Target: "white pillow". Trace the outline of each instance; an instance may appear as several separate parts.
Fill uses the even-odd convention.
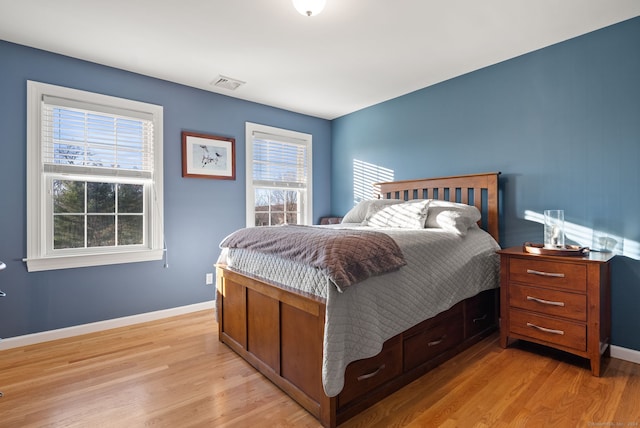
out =
[[[377,206],[382,207],[387,206],[393,204],[398,204],[403,202],[402,200],[394,199],[373,199],[371,200],[366,200],[360,201],[357,205],[347,212],[343,218],[342,223],[361,223],[365,221],[368,211],[370,206]]]
[[[461,236],[465,236],[469,228],[473,227],[481,218],[481,213],[476,207],[464,204],[446,201],[434,200],[430,200],[428,214],[426,221],[426,228],[440,228]]]
[[[366,225],[377,227],[390,227],[416,229],[424,229],[428,213],[429,200],[411,200],[403,203],[380,207],[370,206],[365,221]]]

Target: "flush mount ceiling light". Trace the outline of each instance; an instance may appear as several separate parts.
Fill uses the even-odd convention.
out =
[[[294,6],[299,13],[303,15],[310,16],[314,16],[320,13],[324,8],[326,4],[326,0],[292,0]]]

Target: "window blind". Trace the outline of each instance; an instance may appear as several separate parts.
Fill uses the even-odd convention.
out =
[[[280,187],[307,188],[307,147],[304,141],[280,136],[276,137],[255,131],[253,137],[253,181],[255,185]]]
[[[44,97],[42,103],[42,160],[45,172],[132,177],[152,178],[153,169],[153,122],[149,116],[135,111],[111,109],[105,111],[105,106],[100,106],[100,111],[92,110],[90,104],[76,102],[54,97]]]

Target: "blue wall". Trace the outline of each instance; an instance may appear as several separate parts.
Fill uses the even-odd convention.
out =
[[[330,214],[330,122],[171,83],[6,42],[0,41],[0,199],[0,259],[7,263],[8,268],[0,274],[0,287],[8,296],[0,299],[0,337],[10,337],[213,300],[215,288],[204,284],[206,272],[212,272],[218,253],[218,243],[229,233],[245,224],[245,125],[247,121],[313,134],[314,219]],[[169,268],[164,270],[162,262],[131,263],[111,266],[28,273],[21,259],[26,256],[26,80],[33,80],[152,103],[164,106],[164,138],[165,234],[168,247]],[[182,129],[236,138],[236,181],[181,178],[181,133]]]
[[[0,257],[9,267],[0,274],[0,288],[9,294],[0,300],[0,337],[9,337],[211,300],[215,289],[204,285],[204,272],[210,272],[218,253],[217,244],[229,232],[244,225],[245,162],[244,123],[248,121],[314,134],[314,216],[345,213],[353,204],[353,160],[393,170],[395,180],[502,170],[502,246],[542,240],[542,225],[528,218],[548,208],[564,209],[567,220],[581,232],[571,236],[574,242],[594,247],[596,235],[612,236],[619,240],[612,270],[613,318],[613,344],[640,351],[640,312],[636,309],[640,298],[640,196],[640,17],[626,22],[546,48],[339,118],[330,122],[0,41]],[[28,79],[164,105],[165,207],[165,231],[169,252],[169,269],[162,269],[162,262],[136,263],[102,267],[28,273],[21,260],[26,254],[26,83]],[[181,178],[180,132],[186,130],[236,137],[236,181]]]
[[[332,207],[335,214],[346,212],[354,203],[353,160],[393,170],[395,180],[494,171],[501,171],[502,202],[501,245],[506,246],[521,245],[524,241],[542,242],[542,224],[533,220],[545,209],[564,209],[566,219],[571,227],[570,240],[597,249],[600,235],[618,240],[615,252],[621,255],[612,261],[613,344],[640,351],[640,312],[636,309],[640,298],[640,94],[640,18],[636,18],[397,98],[334,120],[332,132]]]

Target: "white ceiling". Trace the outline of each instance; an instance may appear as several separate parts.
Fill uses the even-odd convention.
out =
[[[328,0],[325,10],[318,16],[308,17],[298,14],[289,0],[0,0],[0,39],[50,51],[151,76],[210,91],[327,119],[332,119],[366,107],[437,83],[592,31],[640,15],[640,0]],[[248,82],[234,91],[212,87],[211,83],[219,74]]]

